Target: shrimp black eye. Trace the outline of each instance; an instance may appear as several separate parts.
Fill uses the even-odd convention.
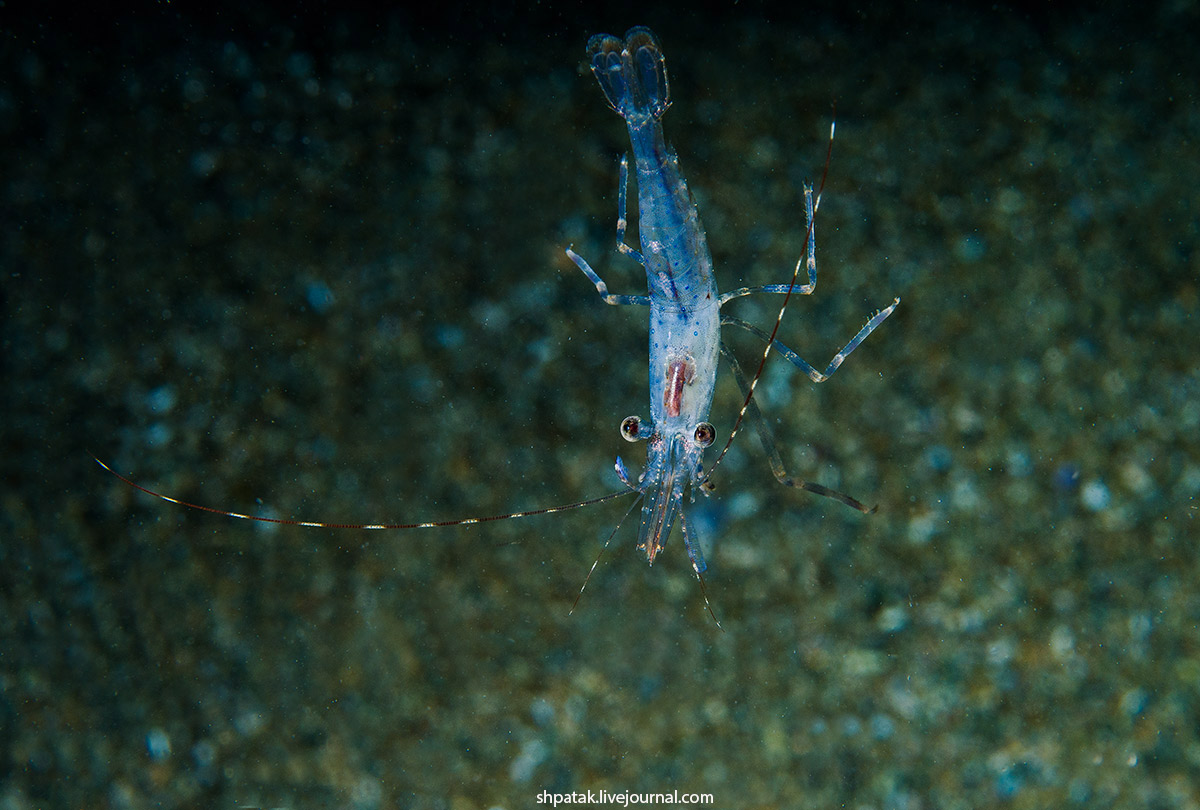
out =
[[[620,428],[620,432],[623,438],[630,442],[635,442],[645,437],[641,431],[641,419],[637,416],[628,416],[622,422]]]
[[[709,422],[701,422],[695,427],[694,438],[696,444],[703,448],[710,446],[713,442],[715,438],[715,429]]]

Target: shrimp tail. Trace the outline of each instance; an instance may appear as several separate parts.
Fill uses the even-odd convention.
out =
[[[591,68],[610,106],[626,120],[651,118],[660,119],[670,104],[668,80],[662,51],[653,33],[647,27],[637,26],[627,31],[624,41],[612,35],[600,34],[591,37],[587,45],[587,54]]]

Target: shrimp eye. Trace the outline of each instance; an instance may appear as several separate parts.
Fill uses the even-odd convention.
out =
[[[645,437],[641,434],[641,419],[637,416],[628,416],[622,422],[620,428],[620,433],[625,440],[631,442],[635,442]]]
[[[694,434],[694,439],[697,445],[703,448],[710,446],[713,442],[715,438],[715,430],[711,423],[705,422],[701,422],[696,426]]]

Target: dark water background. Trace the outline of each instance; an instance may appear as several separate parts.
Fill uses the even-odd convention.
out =
[[[175,3],[120,17],[0,11],[4,485],[0,532],[0,807],[321,807],[512,808],[533,806],[540,790],[711,791],[719,808],[1200,807],[1200,652],[1198,250],[1197,6],[1145,3],[1118,16],[1065,7],[771,12],[747,2],[714,14],[670,8],[412,13],[238,5],[190,16]],[[561,250],[573,242],[619,293],[645,289],[638,268],[612,251],[617,160],[626,134],[581,63],[588,36],[647,23],[663,41],[675,97],[665,124],[700,208],[722,288],[785,281],[803,244],[802,179],[820,176],[834,98],[838,132],[817,227],[819,289],[790,307],[782,339],[818,366],[896,294],[903,305],[823,387],[773,361],[759,398],[793,472],[881,504],[872,518],[776,484],[749,433],[722,467],[717,495],[692,511],[712,547],[706,587],[725,632],[709,619],[677,535],[652,570],[635,549],[632,523],[620,530],[573,616],[568,610],[623,504],[472,528],[385,534],[255,526],[144,498],[96,467],[91,451],[150,487],[228,509],[331,520],[414,520],[488,514],[583,499],[616,489],[613,455],[642,460],[617,434],[621,417],[646,411],[645,312],[607,308]],[[713,421],[727,435],[740,398],[728,378],[719,385]],[[769,328],[776,300],[738,302],[737,314]],[[732,336],[747,362],[759,352],[751,338]]]

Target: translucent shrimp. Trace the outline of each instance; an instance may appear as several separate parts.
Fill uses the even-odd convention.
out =
[[[622,39],[606,34],[593,36],[586,45],[590,66],[609,104],[627,123],[637,176],[640,253],[625,243],[628,158],[622,158],[619,174],[617,248],[643,265],[648,280],[648,295],[614,295],[587,262],[569,247],[565,252],[595,286],[606,304],[650,306],[649,348],[650,422],[631,415],[621,423],[621,434],[629,441],[647,440],[647,464],[635,483],[618,456],[616,466],[622,481],[644,497],[638,543],[652,565],[678,520],[694,571],[699,578],[706,566],[698,540],[690,530],[683,509],[684,497],[708,481],[701,458],[716,436],[712,425],[707,421],[714,393],[722,324],[742,327],[766,339],[765,357],[773,347],[817,382],[823,381],[898,306],[899,298],[872,318],[821,373],[762,330],[720,313],[721,306],[732,299],[753,293],[808,294],[815,290],[816,272],[812,223],[815,207],[811,188],[805,187],[808,253],[798,262],[791,283],[739,289],[720,296],[715,285],[712,262],[695,204],[680,173],[675,152],[666,144],[660,120],[671,102],[664,58],[656,36],[646,27],[634,27]],[[788,477],[767,433],[761,434],[777,478],[787,484],[834,497],[864,511],[870,511],[848,496]],[[730,353],[725,352],[747,397],[736,424],[747,414],[757,415],[752,397],[762,366],[748,385]],[[808,284],[796,284],[801,264],[807,265]]]

